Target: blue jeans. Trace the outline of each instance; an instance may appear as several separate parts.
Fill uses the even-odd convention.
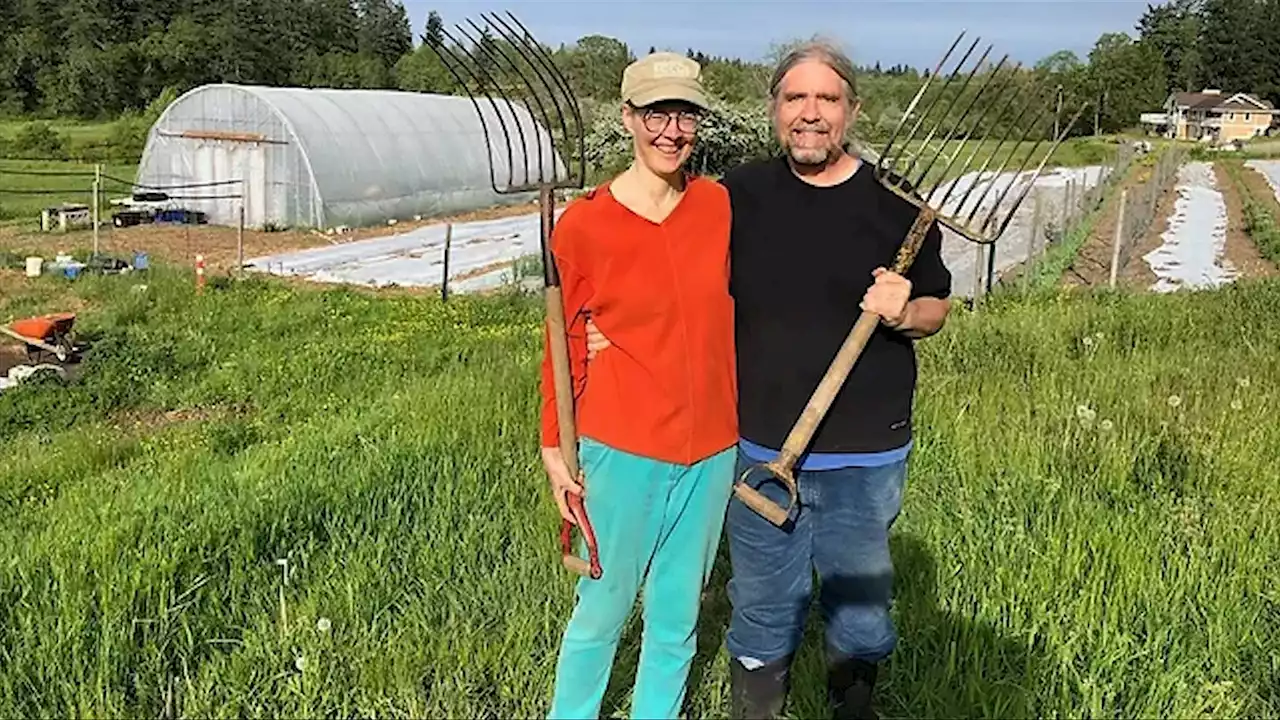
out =
[[[785,526],[777,527],[734,498],[725,519],[733,569],[729,589],[732,612],[726,643],[730,653],[750,669],[794,654],[800,643],[812,594],[815,569],[820,581],[820,604],[826,624],[826,648],[837,660],[852,657],[876,663],[892,653],[898,638],[890,613],[893,571],[888,542],[890,528],[901,511],[907,464],[906,458],[886,465],[798,472],[799,506]],[[784,508],[788,495],[775,479],[756,488]],[[736,466],[739,476],[751,462],[740,455]],[[756,472],[753,483],[764,476]]]
[[[643,635],[630,715],[636,718],[677,718],[687,691],[686,683],[696,648],[696,629],[702,593],[713,567],[732,487],[735,452],[732,448],[687,467],[629,454],[585,437],[580,442],[581,463],[586,479],[585,505],[597,536],[603,575],[599,580],[581,579],[577,585],[577,600],[560,645],[553,699],[547,717],[554,719],[598,718],[622,631],[639,595],[642,603]]]

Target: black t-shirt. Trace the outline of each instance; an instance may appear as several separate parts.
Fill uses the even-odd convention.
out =
[[[779,450],[861,312],[859,304],[873,280],[872,271],[879,266],[890,268],[916,217],[917,209],[878,183],[870,163],[864,162],[850,179],[832,187],[817,187],[802,181],[781,157],[744,164],[728,172],[721,182],[730,190],[733,214],[731,245],[731,288],[735,304],[740,433],[745,440]],[[913,340],[881,324],[870,339],[807,450],[816,453],[880,452],[904,446],[911,438],[911,417],[917,369]],[[907,276],[912,283],[912,296],[950,296],[951,275],[941,259],[941,233],[936,222],[930,229]]]

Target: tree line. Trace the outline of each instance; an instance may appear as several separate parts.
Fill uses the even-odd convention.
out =
[[[384,88],[423,92],[456,93],[456,82],[431,47],[481,44],[502,50],[494,37],[460,36],[433,11],[416,26],[397,0],[0,0],[0,115],[23,117],[53,116],[103,119],[144,110],[158,100],[206,83],[220,82],[346,88]],[[1038,82],[1052,89],[1040,102],[1063,102],[1068,108],[1086,100],[1093,106],[1076,133],[1109,133],[1135,126],[1140,112],[1158,110],[1170,92],[1215,87],[1227,92],[1249,91],[1280,105],[1280,0],[1176,0],[1149,6],[1132,31],[1102,34],[1085,59],[1069,51],[1056,52],[1021,70],[1014,82]],[[612,103],[623,67],[637,56],[625,43],[605,35],[589,35],[568,46],[548,48],[578,96],[590,105]],[[864,124],[874,136],[893,126],[911,100],[923,72],[900,64],[884,70],[877,64],[859,69]],[[712,56],[690,47],[686,54],[703,64],[708,84],[725,103],[759,106],[767,90],[769,63]],[[501,52],[478,53],[478,62],[499,61]]]

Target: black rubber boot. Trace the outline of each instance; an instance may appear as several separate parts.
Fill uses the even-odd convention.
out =
[[[878,720],[878,716],[873,708],[873,699],[878,667],[875,664],[856,659],[843,659],[833,662],[828,660],[828,696],[834,720]]]
[[[731,717],[737,720],[773,720],[780,717],[789,691],[789,677],[791,658],[790,656],[750,671],[735,658],[731,660]]]

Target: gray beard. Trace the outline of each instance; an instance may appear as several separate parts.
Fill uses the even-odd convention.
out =
[[[799,148],[789,147],[788,154],[793,161],[799,165],[812,166],[819,166],[828,162],[834,153],[834,148],[823,148],[819,149]]]

